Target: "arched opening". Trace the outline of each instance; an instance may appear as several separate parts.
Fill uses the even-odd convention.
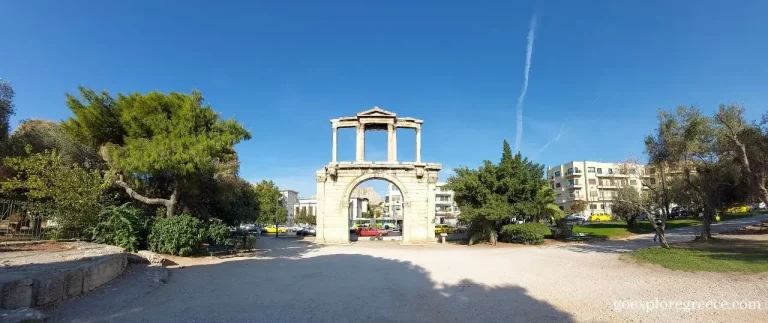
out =
[[[384,177],[364,176],[352,182],[345,195],[348,202],[347,215],[350,230],[349,235],[350,241],[372,240],[377,241],[402,241],[402,230],[405,218],[405,196],[395,180],[390,180]]]

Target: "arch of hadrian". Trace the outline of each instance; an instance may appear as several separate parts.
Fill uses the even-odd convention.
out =
[[[425,163],[421,161],[421,127],[423,120],[411,118],[398,118],[394,113],[375,107],[352,117],[344,117],[330,120],[332,127],[332,147],[331,162],[316,172],[317,190],[317,233],[316,242],[322,243],[343,244],[349,243],[349,227],[348,208],[351,191],[359,184],[370,179],[382,179],[391,182],[401,191],[403,199],[403,244],[419,244],[434,241],[435,197],[435,189],[441,164]],[[365,131],[387,131],[387,161],[370,161],[365,159]],[[354,161],[337,161],[337,128],[356,128],[356,157]],[[399,128],[414,129],[416,133],[415,154],[416,160],[412,162],[399,162],[397,158],[396,135]]]

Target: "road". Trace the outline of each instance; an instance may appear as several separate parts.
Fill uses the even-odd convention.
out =
[[[541,247],[428,245],[424,246],[402,246],[390,243],[357,243],[350,246],[319,246],[293,239],[262,238],[258,241],[262,250],[256,257],[234,260],[218,260],[171,270],[168,284],[147,284],[140,269],[100,291],[62,304],[49,312],[55,322],[431,322],[723,322],[768,322],[768,274],[748,275],[675,272],[653,266],[633,264],[620,259],[623,252],[652,244],[653,234],[638,236],[626,241],[614,241],[592,244],[570,244]],[[692,301],[761,301],[763,310],[627,310],[620,307],[636,302]],[[712,228],[714,232],[768,218],[764,216],[718,224]],[[669,231],[670,241],[690,239],[692,228]]]

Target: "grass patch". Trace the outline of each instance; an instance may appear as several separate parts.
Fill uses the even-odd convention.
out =
[[[608,239],[613,239],[622,238],[636,234],[653,233],[654,230],[651,224],[647,221],[638,221],[633,228],[629,228],[625,222],[612,221],[610,222],[604,222],[579,225],[574,226],[574,232],[579,233],[585,233],[596,237],[600,237]],[[700,221],[693,219],[674,219],[667,221],[666,229],[671,229],[691,226],[700,224]]]
[[[768,212],[764,211],[753,211],[755,212],[735,213],[730,213],[722,214],[720,215],[721,221],[737,219],[755,216],[762,215],[768,213]]]
[[[731,272],[742,272],[747,273],[768,272],[768,241],[761,241],[737,239],[716,239],[708,241],[698,241],[689,243],[673,245],[669,250],[658,247],[653,247],[636,250],[629,254],[629,257],[643,263],[648,263],[660,265],[668,269],[686,271]]]
[[[616,221],[593,223],[578,225],[574,225],[573,233],[585,233],[595,237],[607,239],[618,239],[627,237],[636,234],[654,233],[652,225],[646,220],[642,221],[638,221],[633,228],[628,228],[626,222],[620,221]],[[695,218],[672,219],[667,221],[666,226],[666,230],[691,226],[700,225],[701,221]],[[735,213],[721,215],[721,221],[737,219],[760,215],[768,213],[765,211],[757,212]]]

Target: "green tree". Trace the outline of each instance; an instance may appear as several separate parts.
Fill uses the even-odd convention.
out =
[[[31,201],[49,202],[54,212],[51,212],[60,230],[72,231],[82,236],[96,224],[98,215],[101,209],[100,200],[108,184],[98,171],[89,171],[76,165],[64,163],[62,156],[55,151],[49,151],[31,154],[31,147],[28,147],[31,155],[22,157],[9,157],[4,160],[5,165],[13,170],[16,175],[12,178],[2,183],[2,190],[7,195],[18,195]]]
[[[52,121],[39,119],[30,119],[21,122],[8,139],[5,152],[6,156],[25,156],[30,153],[40,153],[54,150],[61,155],[62,161],[67,164],[77,164],[86,168],[93,168],[100,160],[96,152],[82,145],[76,141],[57,123]],[[26,148],[31,147],[31,150]]]
[[[258,220],[262,223],[269,224],[273,224],[277,223],[282,224],[287,221],[287,211],[284,204],[285,203],[282,194],[276,184],[271,181],[263,180],[255,185],[254,189],[258,200],[259,209]]]
[[[10,131],[10,117],[15,114],[14,102],[13,101],[15,93],[10,83],[0,78],[0,144],[4,143],[8,138]]]
[[[653,194],[666,202],[670,201],[672,196],[682,198],[681,203],[700,201],[703,208],[703,215],[700,239],[711,239],[711,225],[717,209],[741,201],[747,200],[749,196],[747,192],[748,178],[742,176],[732,142],[728,143],[728,131],[724,121],[718,121],[718,115],[712,118],[702,115],[698,108],[681,106],[673,112],[659,112],[659,125],[655,135],[646,138],[646,149],[651,163],[680,170],[679,179],[675,179],[675,186],[667,186],[667,189],[674,187],[676,192],[660,192],[657,187],[648,186]],[[663,228],[667,215],[666,211],[662,216],[662,226],[656,231],[663,234]],[[662,245],[666,247],[666,239],[662,238]],[[650,219],[655,220],[654,215],[649,215]]]
[[[719,127],[719,138],[721,142],[721,148],[726,152],[732,152],[742,169],[755,195],[759,200],[768,205],[768,166],[768,132],[765,127],[768,123],[768,116],[763,116],[762,128],[757,124],[750,124],[743,118],[744,108],[739,105],[721,105],[714,117],[715,122]]]
[[[543,166],[524,158],[519,153],[513,156],[508,143],[504,140],[502,157],[498,165],[486,160],[478,169],[471,169],[466,167],[454,169],[455,174],[448,179],[446,187],[455,192],[455,199],[462,211],[461,220],[470,224],[470,234],[472,242],[479,240],[489,240],[495,244],[499,233],[503,225],[509,223],[511,218],[517,216],[523,216],[537,220],[555,212],[553,208],[553,193],[544,189],[546,185],[543,175]]]
[[[300,209],[300,210],[296,216],[296,222],[299,223],[314,225],[316,224],[316,220],[315,216],[309,215],[306,209]]]
[[[634,227],[638,216],[646,209],[650,209],[650,206],[642,207],[648,204],[648,197],[640,193],[634,186],[625,186],[619,188],[616,192],[615,200],[611,207],[612,213],[625,221],[630,228]]]
[[[576,213],[581,213],[585,211],[588,205],[586,201],[582,200],[575,200],[575,201],[571,203],[570,208],[569,208],[571,212]]]
[[[167,217],[175,214],[180,195],[185,194],[182,190],[196,183],[201,178],[209,178],[215,175],[220,164],[236,158],[232,147],[242,140],[250,138],[250,133],[234,120],[224,120],[209,106],[204,104],[202,95],[197,91],[187,94],[173,92],[166,94],[160,92],[121,94],[114,100],[106,91],[99,94],[81,87],[80,92],[82,100],[68,94],[67,103],[75,116],[63,123],[65,129],[83,143],[98,149],[114,176],[114,184],[123,189],[129,197],[146,204],[165,207]],[[150,197],[139,190],[165,195],[168,198]]]

